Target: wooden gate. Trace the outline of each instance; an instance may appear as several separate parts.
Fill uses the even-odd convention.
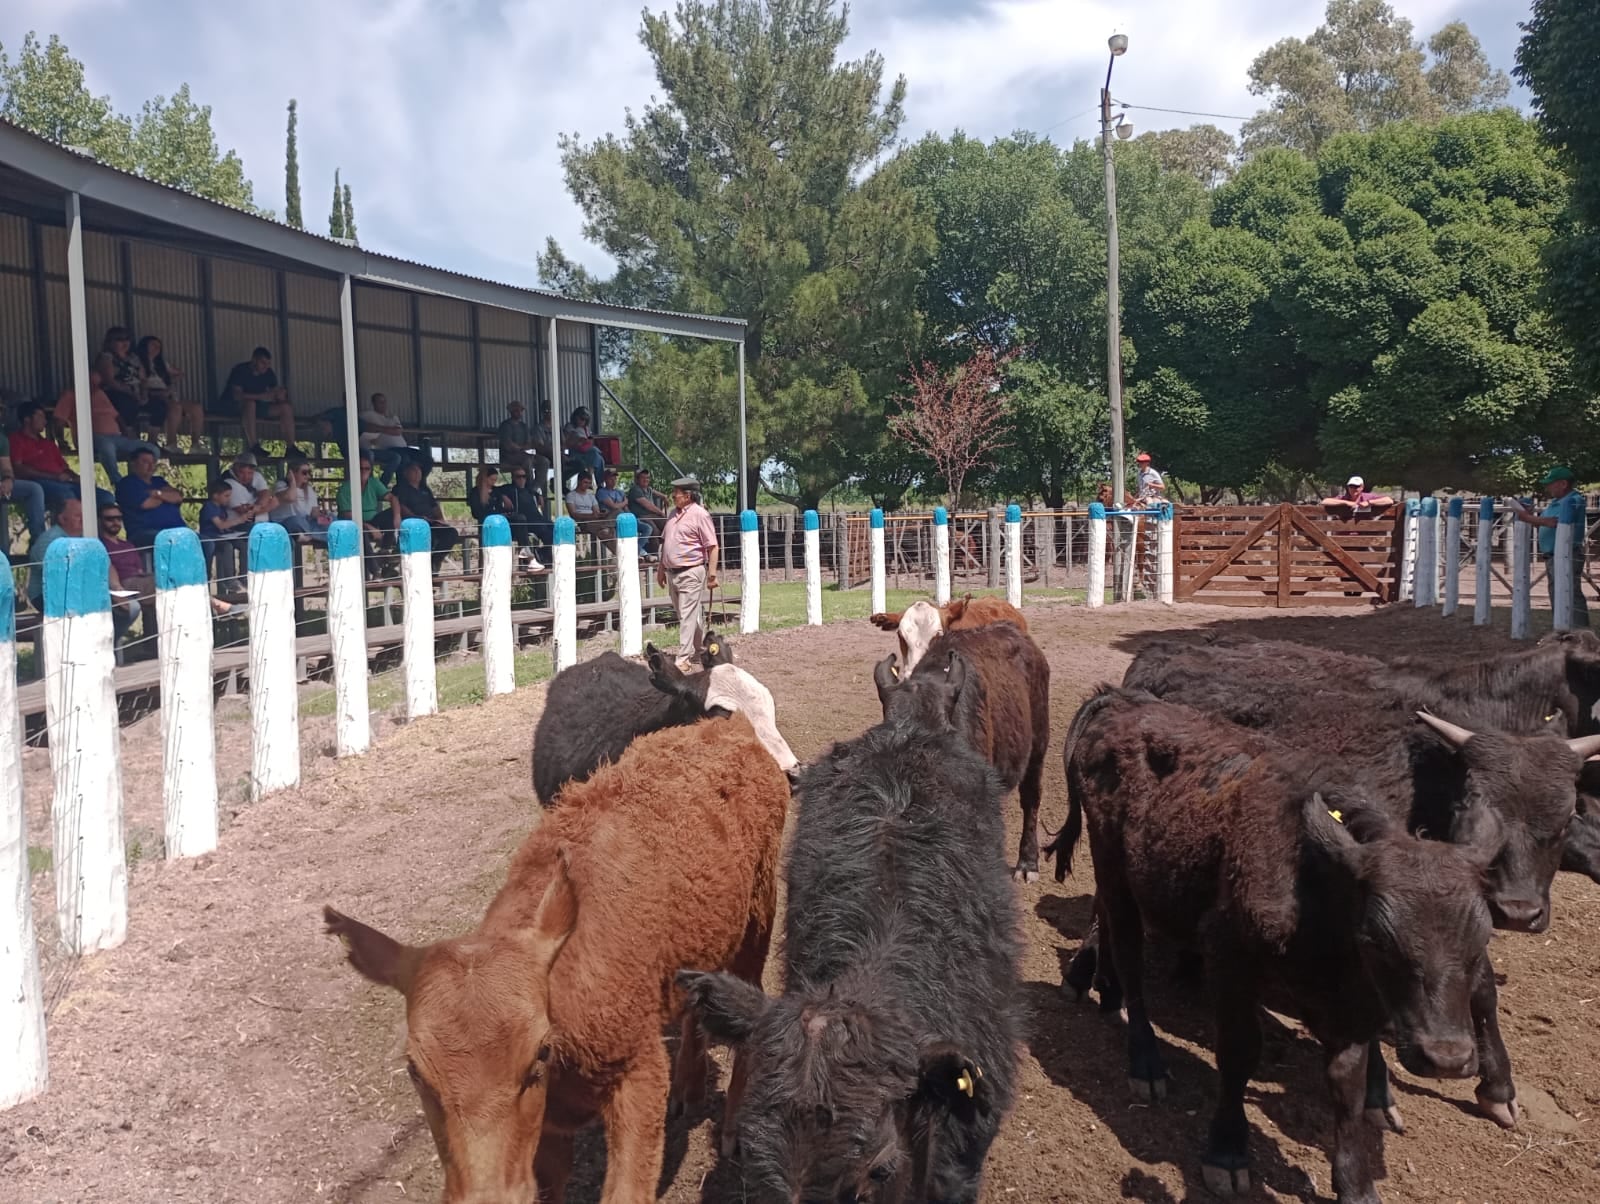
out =
[[[1372,518],[1333,518],[1316,507],[1282,506],[1180,508],[1176,514],[1175,551],[1175,599],[1181,601],[1260,607],[1366,605],[1396,598],[1403,515],[1395,514]]]

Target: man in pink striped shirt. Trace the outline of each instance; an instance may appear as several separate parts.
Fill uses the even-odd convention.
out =
[[[668,517],[662,531],[657,573],[658,584],[666,587],[679,620],[680,634],[677,665],[686,672],[695,668],[703,643],[706,627],[703,605],[706,592],[717,586],[718,543],[714,524],[701,502],[699,482],[690,476],[673,481],[672,493],[675,509]]]

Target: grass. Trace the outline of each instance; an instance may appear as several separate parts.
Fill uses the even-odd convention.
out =
[[[480,657],[468,662],[441,666],[436,673],[439,708],[443,710],[482,703],[486,696],[484,668]],[[385,710],[404,701],[404,678],[402,668],[368,676],[369,707],[375,710]],[[545,681],[550,677],[551,659],[548,647],[515,655],[513,663],[515,685],[521,687]],[[318,716],[332,715],[335,710],[335,691],[328,687],[302,699],[300,710],[303,715]]]
[[[53,866],[53,858],[52,851],[48,848],[30,845],[27,849],[27,861],[29,875],[50,871]]]
[[[772,630],[804,624],[806,620],[806,587],[803,581],[761,584],[761,630]],[[836,584],[825,583],[822,590],[823,623],[866,619],[872,611],[870,589],[865,587],[841,591]],[[886,606],[890,612],[902,610],[917,600],[932,600],[929,591],[910,589],[888,589],[886,593]],[[1083,600],[1083,590],[1040,589],[1027,592],[1026,599],[1044,599]],[[956,591],[958,596],[971,591],[974,597],[987,595],[1004,596],[1004,589],[963,589]],[[730,594],[730,600],[737,601],[738,593]]]

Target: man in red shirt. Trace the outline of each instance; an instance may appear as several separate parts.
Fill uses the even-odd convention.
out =
[[[79,478],[68,466],[59,447],[45,435],[47,412],[35,402],[18,408],[20,426],[10,441],[10,456],[15,474],[19,479],[37,482],[43,491],[47,505],[53,508],[60,501],[79,494]]]
[[[701,650],[707,625],[703,609],[704,595],[717,586],[718,543],[714,524],[701,503],[699,482],[690,476],[673,481],[672,496],[676,509],[667,519],[662,531],[657,576],[658,583],[668,588],[680,624],[679,667],[687,671],[693,668]]]

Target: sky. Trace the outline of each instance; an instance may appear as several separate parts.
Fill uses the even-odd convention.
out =
[[[211,104],[219,145],[239,152],[259,204],[282,213],[286,104],[296,97],[303,210],[308,227],[326,231],[335,167],[352,187],[361,242],[371,249],[514,284],[537,285],[536,256],[552,235],[574,259],[605,275],[611,263],[582,236],[582,215],[563,185],[557,140],[563,132],[589,139],[621,129],[625,113],[642,111],[657,90],[649,60],[638,39],[642,0],[133,0],[10,0],[0,8],[0,44],[14,49],[28,30],[59,34],[85,67],[89,87],[127,113],[187,82],[196,101]],[[1091,0],[855,0],[846,58],[875,50],[884,57],[886,83],[902,73],[909,83],[903,138],[958,129],[986,139],[1029,128],[1063,141],[1095,136],[1098,93],[1108,59],[1105,38],[1116,29],[1130,36],[1129,52],[1116,64],[1112,95],[1131,104],[1247,117],[1261,105],[1247,90],[1249,64],[1258,52],[1283,37],[1307,35],[1321,23],[1325,0],[1146,0],[1122,6]],[[1525,0],[1397,0],[1423,38],[1450,20],[1467,20],[1496,68],[1511,70]],[[1136,110],[1128,115],[1139,132],[1210,121],[1234,131],[1240,122]]]

